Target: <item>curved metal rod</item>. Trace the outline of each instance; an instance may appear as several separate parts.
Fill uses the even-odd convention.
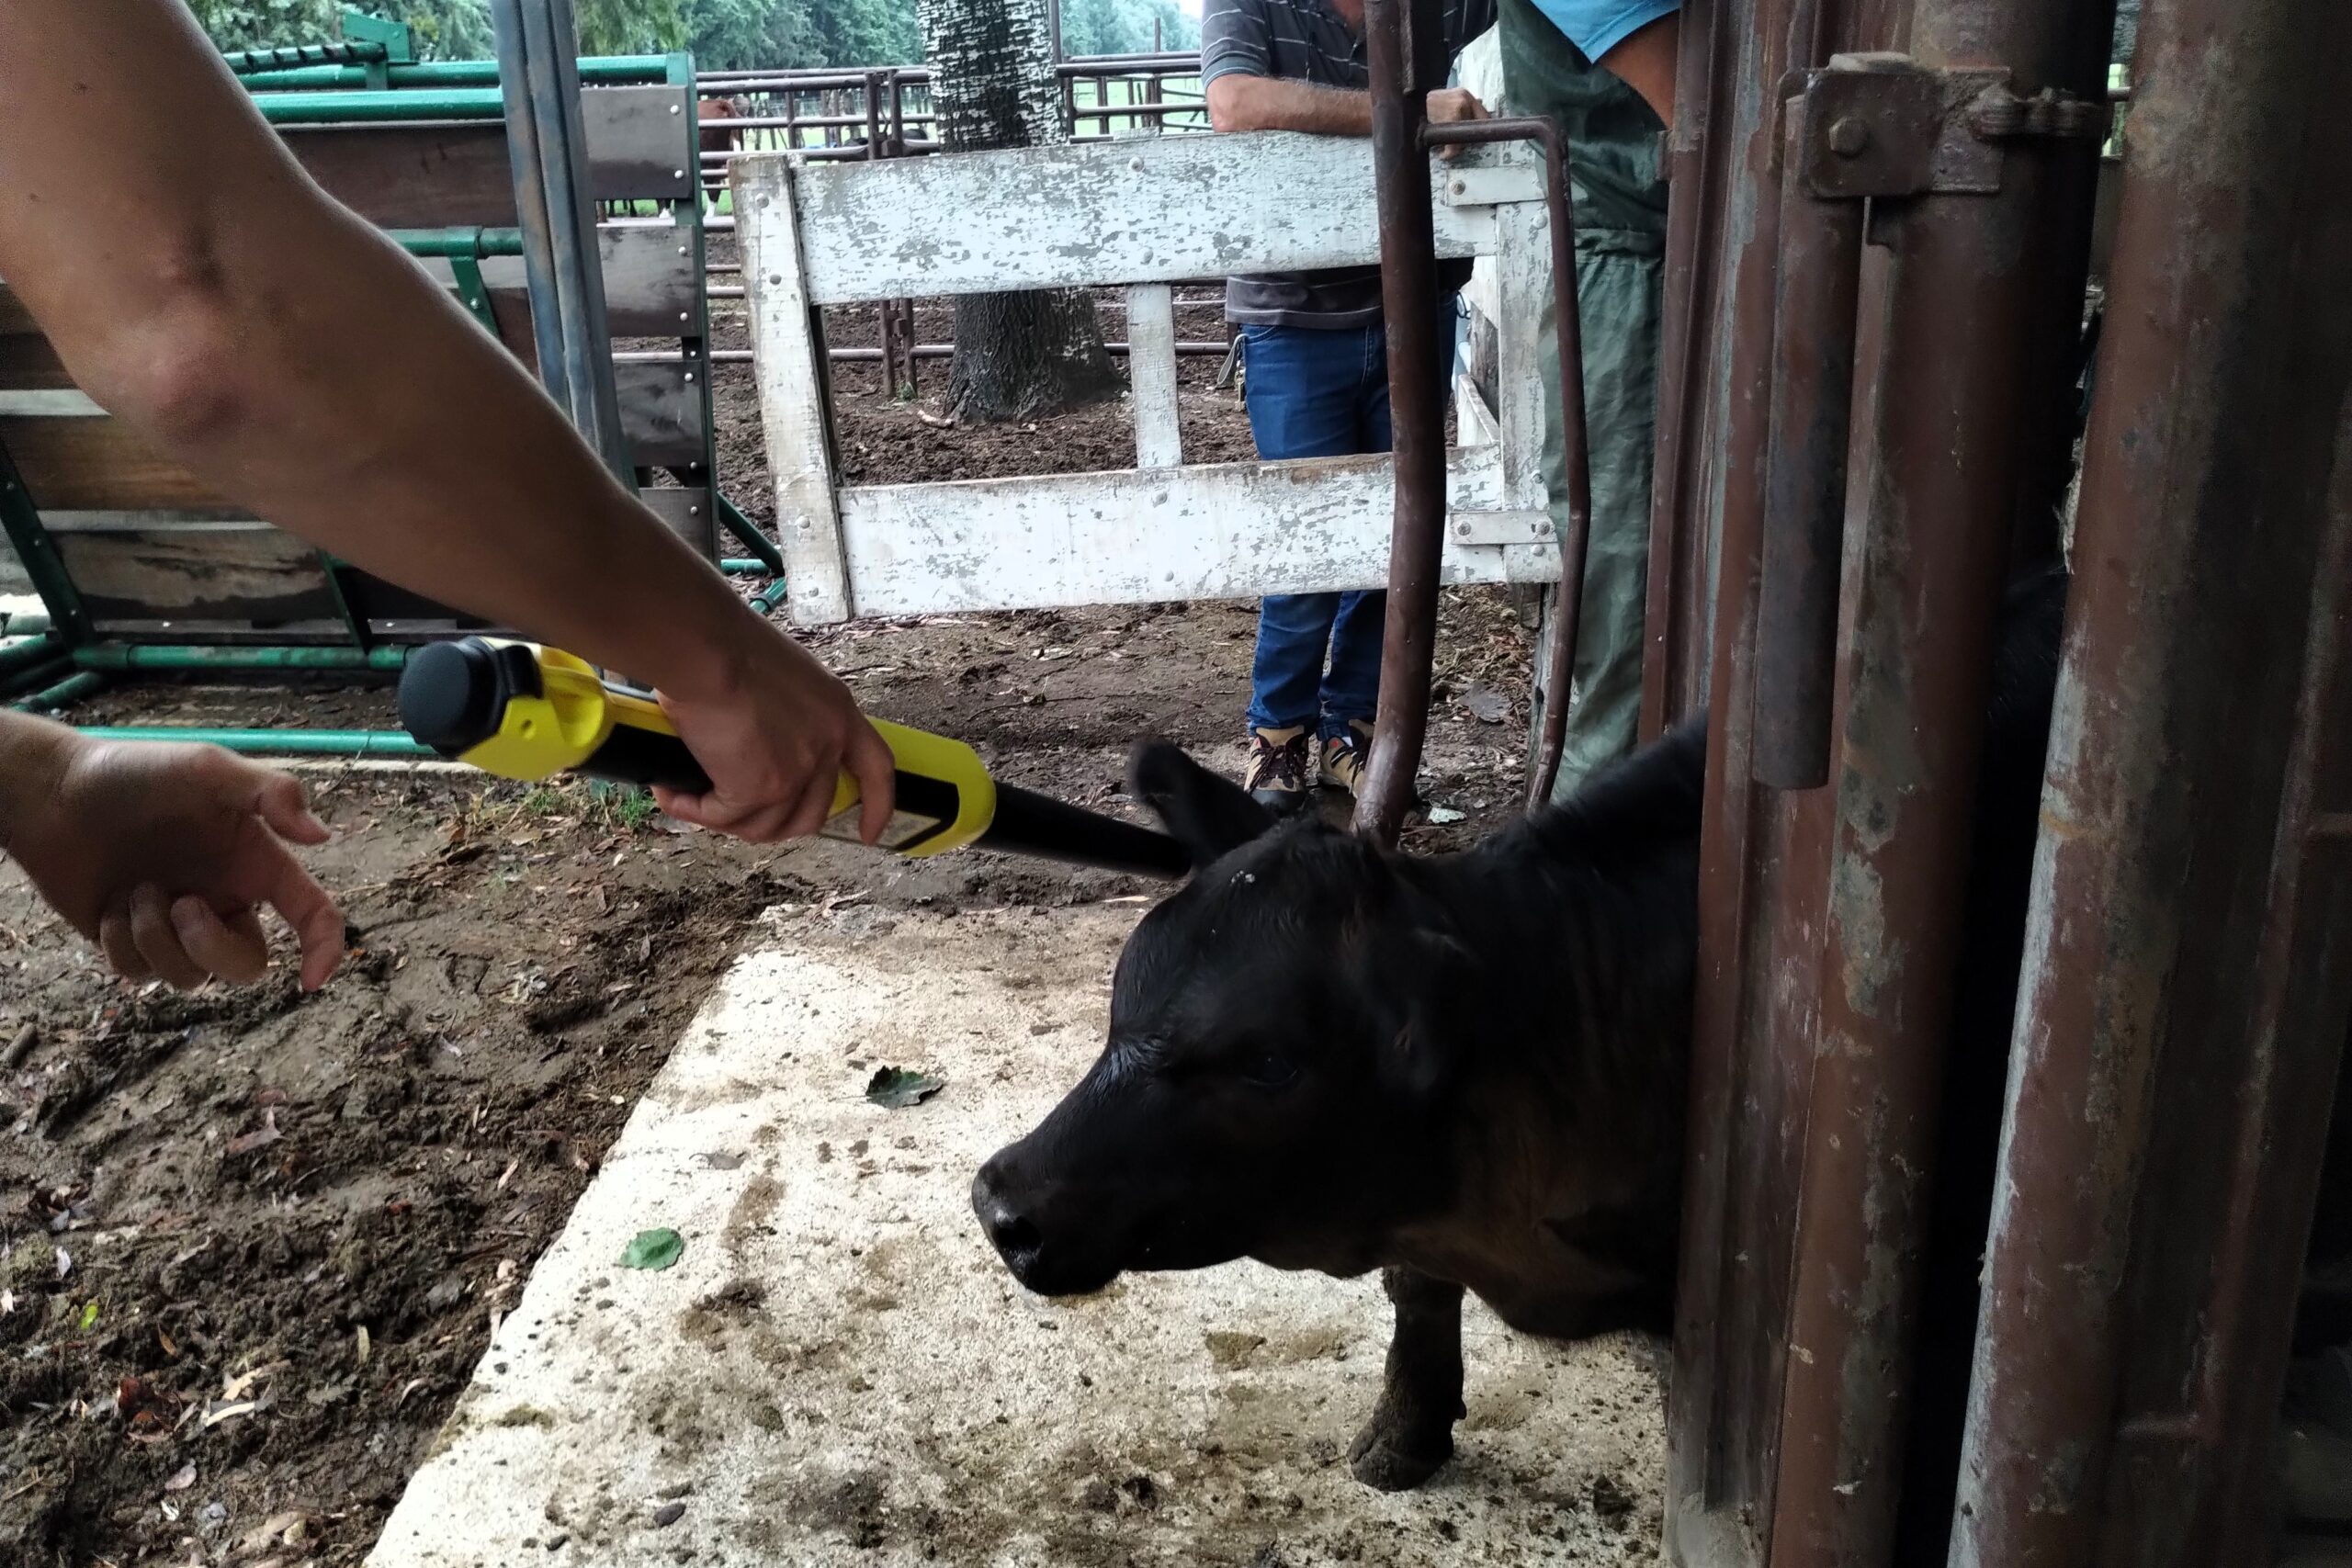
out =
[[[1590,532],[1591,484],[1574,248],[1575,222],[1564,140],[1555,120],[1544,115],[1425,125],[1420,138],[1425,147],[1535,141],[1543,145],[1545,162],[1545,196],[1549,210],[1556,341],[1560,363],[1563,454],[1567,485],[1568,528],[1562,543],[1561,581],[1553,612],[1540,744],[1527,801],[1531,810],[1549,800],[1562,757]]]

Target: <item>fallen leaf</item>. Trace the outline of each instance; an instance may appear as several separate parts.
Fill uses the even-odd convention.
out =
[[[869,1101],[888,1109],[900,1109],[918,1105],[936,1094],[944,1087],[944,1082],[910,1070],[886,1066],[876,1070],[866,1087],[865,1097]]]
[[[284,1134],[277,1128],[275,1119],[275,1107],[264,1110],[262,1128],[229,1140],[225,1152],[232,1156],[237,1156],[281,1140]]]
[[[96,1327],[100,1318],[100,1306],[98,1301],[94,1298],[86,1303],[78,1317],[78,1331],[86,1334]]]
[[[1430,825],[1443,826],[1460,823],[1465,819],[1465,813],[1457,809],[1442,807],[1432,807],[1428,812],[1426,819]]]
[[[369,1331],[365,1325],[357,1326],[356,1337],[356,1363],[363,1366],[367,1364],[371,1353],[371,1338]]]
[[[69,1277],[73,1270],[74,1261],[69,1253],[62,1247],[55,1250],[54,1267],[56,1279],[62,1280]]]
[[[159,1345],[167,1358],[177,1359],[181,1352],[177,1344],[164,1328],[158,1325],[155,1331]]]
[[[201,1428],[208,1429],[228,1420],[254,1414],[261,1408],[261,1402],[254,1399],[212,1401],[205,1406],[201,1419]]]
[[[194,1462],[188,1462],[164,1482],[164,1490],[167,1493],[175,1493],[187,1490],[193,1484],[198,1473]]]
[[[683,1237],[674,1229],[661,1228],[642,1231],[633,1238],[624,1250],[619,1261],[621,1268],[645,1270],[664,1270],[674,1265],[682,1256],[684,1245]]]
[[[1463,706],[1480,721],[1488,724],[1500,724],[1508,717],[1511,710],[1510,699],[1487,687],[1472,685],[1463,693],[1460,699]]]

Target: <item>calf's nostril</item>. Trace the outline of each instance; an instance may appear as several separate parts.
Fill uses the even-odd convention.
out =
[[[988,1224],[991,1240],[1002,1255],[1009,1258],[1033,1257],[1042,1245],[1042,1236],[1036,1226],[1024,1216],[1001,1210],[989,1217]]]

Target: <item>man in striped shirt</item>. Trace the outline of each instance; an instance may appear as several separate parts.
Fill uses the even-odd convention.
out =
[[[1227,316],[1242,329],[1247,408],[1260,456],[1272,459],[1388,451],[1391,437],[1380,279],[1376,265],[1311,272],[1237,276],[1227,282]],[[1303,805],[1318,765],[1322,783],[1353,791],[1362,780],[1376,701],[1385,595],[1369,592],[1268,596],[1262,603],[1247,721],[1250,752],[1244,783],[1261,801],[1278,809]],[[1280,130],[1368,137],[1371,115],[1362,0],[1208,0],[1203,25],[1203,78],[1212,124],[1218,131]],[[1496,0],[1444,0],[1442,27],[1449,58],[1494,22]],[[1469,92],[1451,87],[1430,94],[1427,112],[1433,122],[1484,118],[1485,110]],[[1442,263],[1442,296],[1429,304],[1445,316],[1441,340],[1451,361],[1456,292],[1468,276],[1467,263]]]

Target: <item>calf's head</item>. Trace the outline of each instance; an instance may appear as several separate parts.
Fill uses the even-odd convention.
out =
[[[1108,1044],[1086,1076],[1035,1131],[990,1158],[975,1181],[974,1208],[1006,1264],[1028,1288],[1048,1295],[1099,1290],[1123,1270],[1201,1268],[1249,1256],[1277,1266],[1355,1274],[1376,1265],[1395,1227],[1443,1201],[1438,1110],[1450,1086],[1439,1034],[1463,994],[1464,951],[1446,935],[1441,911],[1398,858],[1311,818],[1280,826],[1243,791],[1168,746],[1147,746],[1135,760],[1134,786],[1191,852],[1196,869],[1187,886],[1150,912],[1129,940],[1114,972]]]

